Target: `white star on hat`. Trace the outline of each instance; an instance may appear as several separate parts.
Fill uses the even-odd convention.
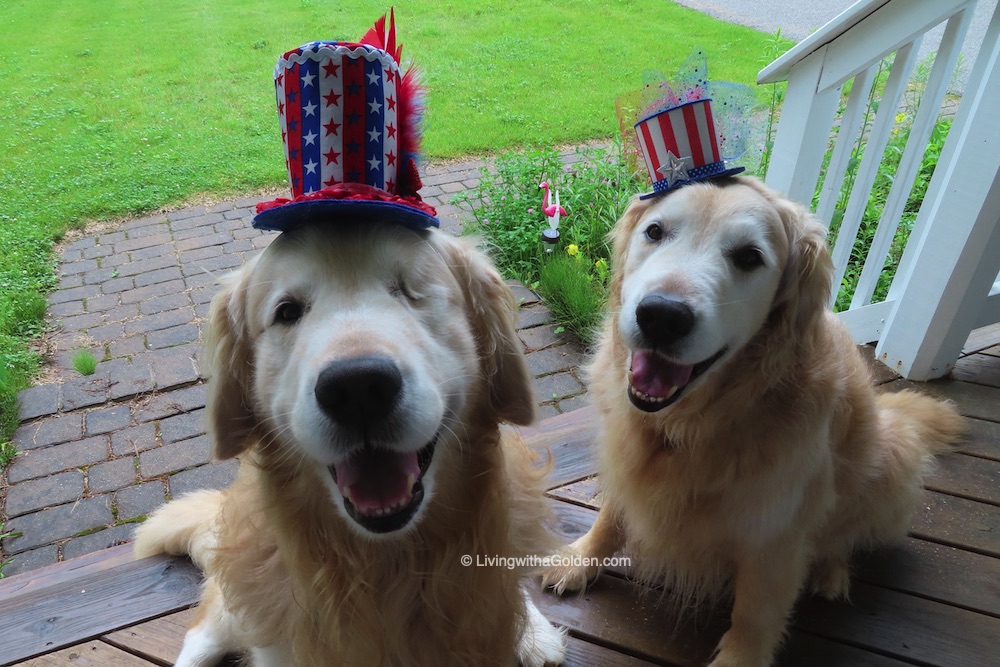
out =
[[[372,129],[367,132],[369,136],[369,141],[378,141],[380,137],[381,133],[376,129]]]
[[[303,165],[307,170],[307,174],[315,173],[315,170],[318,165],[315,161],[311,160]]]
[[[374,157],[368,160],[368,162],[371,170],[377,170],[380,165],[380,161],[376,158]]]
[[[314,145],[314,140],[318,135],[311,131],[307,134],[302,136],[305,140],[307,145]]]
[[[370,107],[372,113],[380,113],[382,104],[374,100],[368,103]]]
[[[301,77],[302,81],[303,87],[313,85],[313,81],[315,78],[315,74],[307,74]]]
[[[675,183],[689,179],[687,164],[687,158],[680,158],[671,151],[668,150],[666,163],[661,166],[657,170],[668,182],[668,187],[673,187]]]
[[[317,105],[311,102],[303,108],[306,116],[314,115]]]
[[[379,75],[375,72],[369,72],[367,75],[369,79],[369,84],[373,85],[378,84],[380,79]]]

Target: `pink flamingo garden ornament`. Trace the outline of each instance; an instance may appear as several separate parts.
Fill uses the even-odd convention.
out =
[[[542,231],[542,237],[543,241],[550,245],[546,251],[551,252],[552,246],[558,242],[559,236],[558,227],[561,216],[567,215],[566,211],[560,204],[558,190],[555,191],[555,202],[551,203],[550,191],[548,183],[544,181],[539,184],[539,188],[544,189],[545,193],[543,197],[542,208],[543,212],[549,219],[549,228]]]

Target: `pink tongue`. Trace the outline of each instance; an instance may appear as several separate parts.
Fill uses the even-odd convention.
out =
[[[653,398],[659,398],[668,397],[673,394],[674,389],[683,387],[689,382],[693,367],[689,365],[680,365],[672,363],[650,350],[638,350],[633,354],[631,369],[632,373],[631,384],[637,390]]]
[[[363,514],[371,514],[382,508],[391,508],[409,501],[412,496],[412,479],[419,477],[420,471],[416,452],[399,453],[367,447],[346,461],[335,465],[337,484],[340,492],[350,499],[356,510]]]

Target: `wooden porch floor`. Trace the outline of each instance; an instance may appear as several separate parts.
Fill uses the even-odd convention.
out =
[[[937,472],[927,482],[926,502],[903,546],[857,561],[850,603],[832,603],[812,597],[801,598],[778,665],[821,667],[1000,667],[1000,347],[974,335],[952,379],[918,386],[921,390],[954,400],[968,420],[969,434],[957,453],[941,457]],[[133,561],[128,544],[0,582],[0,665],[139,667],[173,664],[198,594],[199,574],[187,560],[166,558]],[[725,626],[725,611],[678,619],[657,602],[659,594],[629,580],[624,571],[607,572],[582,596],[562,598],[537,590],[535,597],[546,616],[570,630],[568,666],[657,665],[692,667],[704,664]],[[591,525],[599,505],[591,446],[592,428],[588,408],[549,419],[528,433],[529,441],[552,448],[556,464],[549,491],[566,537],[575,538]],[[910,385],[880,367],[878,380],[890,391]],[[988,333],[993,342],[999,339],[995,330]]]

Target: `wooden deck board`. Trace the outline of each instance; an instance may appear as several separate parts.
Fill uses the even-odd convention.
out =
[[[1000,505],[1000,462],[958,454],[938,457],[935,472],[926,479],[926,488],[993,505]]]
[[[109,645],[100,641],[90,641],[79,645],[67,648],[20,663],[14,667],[65,667],[70,665],[74,667],[151,667],[153,663]]]
[[[1000,508],[994,506],[940,493],[926,493],[927,511],[918,513],[911,531],[913,535],[936,542],[984,554],[993,557],[1000,557]]]
[[[853,582],[850,604],[835,603],[814,597],[806,598],[799,606],[793,625],[822,636],[911,662],[944,667],[996,667],[999,655],[997,641],[1000,636],[1000,619],[860,582]]]
[[[898,546],[855,559],[853,575],[856,580],[995,616],[1000,618],[1000,559],[911,537]]]
[[[1000,423],[971,418],[967,418],[968,429],[959,448],[960,452],[1000,462]]]
[[[153,618],[174,610],[179,600],[191,605],[199,595],[201,575],[188,560],[162,556],[134,561],[129,544],[107,550],[104,554],[113,567],[106,567],[98,555],[89,559],[86,568],[67,568],[76,571],[75,577],[56,567],[0,581],[0,607],[4,613],[3,631],[0,635],[0,658],[5,662],[17,662],[88,640],[114,630]]]
[[[188,609],[111,633],[101,638],[106,642],[157,663],[171,665],[176,659],[186,631],[195,615],[195,609]]]

